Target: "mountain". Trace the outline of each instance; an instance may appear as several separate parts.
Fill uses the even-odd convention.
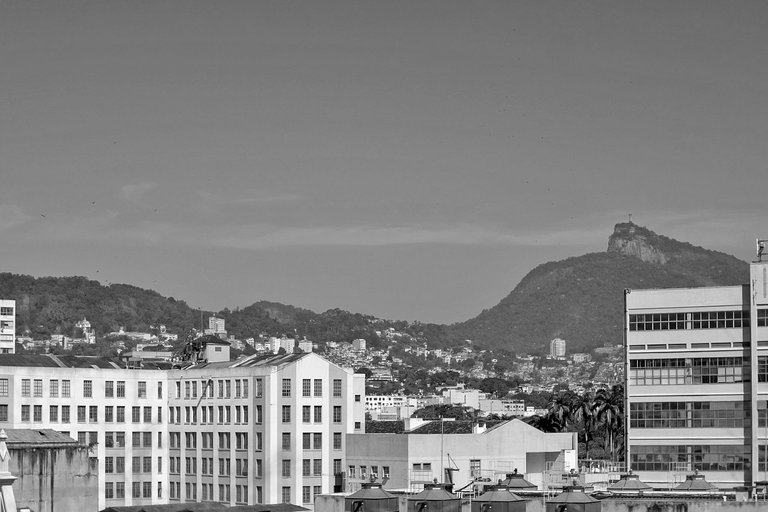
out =
[[[619,223],[609,238],[607,251],[542,264],[525,276],[509,295],[498,304],[468,321],[450,326],[448,330],[452,337],[461,337],[490,348],[504,348],[514,352],[542,353],[548,351],[548,342],[557,336],[567,341],[569,353],[587,351],[608,344],[616,345],[622,342],[623,318],[623,289],[628,288],[665,288],[747,284],[749,277],[748,263],[726,254],[709,250],[659,235],[648,229],[631,223]]]
[[[202,311],[189,307],[185,302],[171,297],[164,297],[157,292],[125,284],[111,284],[106,286],[84,277],[36,277],[0,272],[0,298],[15,299],[17,304],[17,334],[30,334],[36,339],[42,339],[54,334],[79,336],[75,324],[86,317],[99,337],[124,327],[126,331],[150,332],[152,326],[166,325],[168,331],[182,335],[193,328],[207,327],[207,317],[214,314],[225,319],[227,331],[240,339],[257,336],[262,333],[272,336],[305,336],[314,341],[351,341],[357,338],[363,338],[375,345],[378,340],[374,330],[407,323],[382,321],[373,317],[334,309],[319,314],[305,309],[273,302],[261,301],[244,308],[231,311],[227,309],[218,312]]]

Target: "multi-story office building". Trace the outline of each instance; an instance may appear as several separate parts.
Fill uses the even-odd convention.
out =
[[[15,300],[0,299],[0,353],[15,353]]]
[[[750,283],[742,286],[732,286],[680,289],[630,290],[625,291],[626,373],[626,457],[631,469],[647,482],[671,484],[694,470],[705,471],[708,480],[722,487],[749,485],[768,478],[768,431],[766,401],[768,397],[768,262],[757,262],[750,265]]]
[[[278,503],[310,504],[313,495],[333,491],[333,474],[343,472],[345,454],[344,438],[347,433],[364,432],[364,375],[337,366],[315,354],[253,356],[236,361],[220,360],[227,352],[213,352],[220,346],[210,345],[201,362],[179,369],[160,369],[146,363],[143,369],[124,369],[117,362],[99,358],[0,355],[0,428],[51,428],[91,444],[91,456],[99,461],[99,510],[109,506],[159,504],[189,501],[215,501],[236,504]]]

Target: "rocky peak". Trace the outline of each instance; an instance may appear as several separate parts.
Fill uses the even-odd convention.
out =
[[[644,227],[629,222],[616,224],[613,233],[609,238],[608,251],[636,258],[644,262],[664,265],[668,262],[669,258],[662,250],[665,240],[660,236]]]

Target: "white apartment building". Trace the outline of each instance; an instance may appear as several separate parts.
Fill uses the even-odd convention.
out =
[[[15,328],[16,324],[15,319],[15,314],[16,300],[0,299],[0,353],[15,353],[15,343],[16,337]]]
[[[626,391],[627,459],[632,470],[646,483],[673,484],[696,469],[706,473],[707,480],[721,487],[748,486],[768,478],[768,410],[765,405],[768,398],[768,262],[751,263],[749,285],[677,289],[627,290],[625,294],[626,372]]]
[[[560,338],[556,338],[550,341],[550,358],[560,359],[564,358],[566,354],[566,341]]]
[[[364,431],[364,376],[332,364],[316,354],[257,355],[235,361],[216,361],[212,351],[203,362],[180,369],[148,369],[124,369],[115,361],[100,358],[0,355],[0,428],[51,428],[93,445],[92,454],[99,466],[99,510],[110,506],[160,504],[193,501],[217,501],[232,505],[287,502],[310,505],[314,495],[333,491],[335,473],[342,473],[345,462],[345,434]]]

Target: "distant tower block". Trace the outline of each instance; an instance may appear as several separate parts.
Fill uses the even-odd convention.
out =
[[[560,338],[556,338],[550,341],[550,357],[554,358],[559,359],[565,358],[566,352],[566,341]]]
[[[0,299],[0,353],[15,353],[15,334],[16,330],[15,321],[15,313],[16,301]]]

